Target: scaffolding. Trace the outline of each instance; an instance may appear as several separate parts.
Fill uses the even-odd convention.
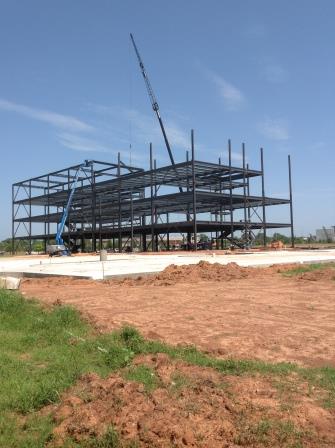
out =
[[[94,252],[103,248],[108,240],[112,250],[120,252],[138,250],[147,251],[170,250],[170,235],[180,233],[185,239],[184,249],[198,250],[198,234],[209,234],[217,249],[228,246],[250,247],[258,232],[262,232],[265,247],[268,229],[290,228],[292,247],[294,243],[291,167],[290,155],[288,159],[288,198],[273,198],[265,195],[265,184],[263,150],[260,150],[260,169],[251,169],[246,162],[245,146],[242,144],[242,166],[233,166],[231,144],[228,140],[228,164],[224,164],[220,158],[216,164],[195,159],[194,135],[192,130],[190,144],[191,156],[187,150],[184,162],[158,167],[150,144],[150,168],[146,170],[125,164],[118,153],[117,164],[92,160],[89,167],[81,170],[63,236],[64,241],[72,248]],[[45,247],[54,241],[57,225],[61,219],[74,177],[80,165],[76,165],[12,184],[12,252],[16,252],[23,240],[27,240],[31,253],[33,240],[43,240]],[[286,204],[289,208],[289,222],[268,222],[267,217],[267,208]],[[261,194],[252,194],[252,188],[258,180]]]

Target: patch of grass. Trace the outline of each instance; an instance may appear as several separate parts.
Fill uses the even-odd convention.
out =
[[[273,375],[283,379],[287,378],[291,373],[297,373],[299,378],[307,381],[312,385],[322,388],[328,394],[323,404],[328,407],[335,407],[335,370],[333,367],[313,368],[301,367],[293,363],[288,363],[282,362],[274,364],[256,360],[217,359],[209,356],[200,351],[195,346],[171,346],[159,341],[148,341],[140,337],[136,329],[134,335],[134,341],[129,335],[129,331],[127,330],[128,337],[125,339],[122,331],[112,333],[111,337],[118,341],[125,344],[128,349],[132,348],[135,349],[135,353],[150,354],[164,353],[173,359],[179,359],[187,363],[203,367],[213,368],[225,375],[233,375],[237,376],[247,374]]]
[[[320,368],[302,368],[298,369],[301,377],[305,379],[308,383],[324,390],[327,394],[322,400],[321,405],[328,409],[335,409],[335,369],[331,367],[322,367]]]
[[[302,441],[303,437],[311,437],[311,434],[308,434],[304,431],[298,430],[292,421],[286,420],[263,419],[255,424],[249,424],[244,421],[237,436],[236,435],[235,444],[242,446],[254,446],[254,444],[265,446],[270,446],[272,441],[280,444],[277,446],[296,448],[302,448]]]
[[[171,383],[170,390],[174,392],[178,392],[182,389],[186,387],[190,387],[192,384],[191,379],[185,375],[182,374],[178,372],[175,372],[171,377]]]
[[[296,373],[300,379],[306,380],[310,384],[318,387],[324,390],[326,395],[321,404],[327,408],[335,408],[335,370],[333,367],[313,368],[301,367],[295,364],[282,362],[273,364],[261,361],[253,360],[217,359],[209,356],[200,351],[195,346],[171,346],[159,341],[153,341],[139,340],[135,331],[136,353],[149,354],[165,353],[173,359],[179,359],[187,363],[203,367],[213,368],[225,375],[240,375],[249,374],[272,375],[285,379],[292,373]],[[134,347],[135,343],[130,340],[124,341],[122,331],[113,333],[113,337],[124,342],[127,348]]]
[[[48,419],[37,418],[33,421],[30,417],[36,415],[36,411],[45,405],[58,401],[61,393],[73,384],[85,372],[96,372],[102,376],[107,375],[110,371],[119,369],[130,364],[134,354],[119,338],[112,335],[104,336],[96,335],[90,325],[82,319],[77,311],[69,307],[56,307],[50,311],[43,309],[37,302],[25,300],[19,293],[0,290],[0,426],[0,446],[13,447],[43,447],[53,426]],[[21,424],[21,419],[25,421],[24,425]]]
[[[146,392],[150,393],[160,385],[160,382],[155,373],[150,367],[144,364],[139,364],[141,365],[132,366],[128,368],[124,375],[125,379],[138,382],[143,384]]]
[[[138,354],[151,354],[164,353],[173,359],[178,359],[197,366],[214,368],[225,375],[238,375],[251,374],[271,375],[285,379],[290,373],[296,373],[299,378],[325,391],[324,406],[335,407],[335,368],[302,368],[292,363],[282,363],[272,364],[259,361],[229,359],[225,360],[212,358],[191,346],[171,346],[158,341],[146,341],[135,328],[126,327],[119,331],[108,334],[96,334],[93,328],[81,318],[78,312],[71,308],[62,306],[47,310],[43,308],[36,302],[26,300],[18,293],[0,290],[0,446],[11,448],[43,448],[51,434],[53,422],[47,417],[42,417],[37,411],[44,406],[58,401],[62,392],[75,383],[82,374],[89,372],[95,372],[102,376],[106,376],[112,371],[126,372],[127,378],[144,384],[145,390],[149,392],[160,384],[152,369],[144,365],[132,366],[132,360]],[[173,379],[176,388],[182,388],[188,382],[183,376],[177,376]],[[110,439],[106,446],[112,446],[113,435],[107,434]],[[72,443],[67,446],[72,447],[85,446]],[[106,438],[93,443],[107,443]],[[264,432],[266,428],[263,424],[259,430]]]
[[[139,446],[136,441],[122,441],[117,431],[113,427],[109,427],[106,432],[106,433],[99,437],[92,438],[87,441],[83,442],[79,444],[69,440],[65,444],[65,448],[126,448],[138,448]]]
[[[195,346],[171,346],[159,341],[146,341],[144,340],[138,349],[140,353],[155,354],[160,353],[164,353],[174,359],[180,359],[187,363],[203,367],[207,367],[214,368],[224,374],[241,375],[247,373],[258,373],[265,374],[269,373],[278,374],[287,374],[295,370],[295,365],[291,363],[283,363],[272,364],[260,361],[248,360],[240,360],[228,359],[224,360],[211,357],[198,350]]]
[[[259,421],[257,425],[253,428],[253,433],[258,441],[262,441],[263,443],[267,439],[271,429],[273,425],[271,421],[266,419],[262,419],[264,420]]]
[[[335,269],[335,265],[334,261],[329,263],[317,263],[305,264],[289,270],[282,273],[282,275],[289,277],[301,274],[307,272],[311,272],[317,270],[327,269],[331,268]]]
[[[120,448],[121,444],[120,439],[118,433],[113,429],[115,428],[109,428],[105,434],[102,437],[95,439],[92,440],[87,443],[85,448]]]
[[[28,448],[40,448],[44,447],[46,442],[49,438],[53,425],[50,417],[44,417],[32,415],[27,418],[19,418],[14,414],[6,412],[2,412],[0,415],[0,447],[15,448],[21,447]]]

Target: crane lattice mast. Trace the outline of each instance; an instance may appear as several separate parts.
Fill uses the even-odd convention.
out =
[[[142,60],[135,42],[133,35],[130,32],[130,37],[137,57],[139,64],[146,86],[151,103],[153,109],[158,119],[159,123],[164,139],[171,163],[174,167],[175,163],[171,148],[164,126],[159,109],[159,106],[155,95],[149,79]],[[184,191],[179,187],[180,192]]]

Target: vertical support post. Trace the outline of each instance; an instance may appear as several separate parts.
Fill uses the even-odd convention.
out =
[[[15,251],[15,225],[14,221],[15,217],[15,203],[14,205],[15,197],[15,188],[13,184],[12,186],[12,255],[14,255]]]
[[[84,203],[82,198],[81,201],[81,220],[80,218],[81,224],[81,252],[85,252],[85,224],[83,212]],[[83,180],[81,180],[81,187],[83,190],[83,184],[84,186]]]
[[[31,199],[31,179],[29,182],[29,254],[31,254],[32,250],[32,227],[31,212],[32,208]]]
[[[230,211],[231,237],[231,243],[233,246],[234,236],[234,226],[233,205],[233,200],[232,173],[232,154],[231,145],[231,141],[229,138],[228,143],[228,148],[229,168],[229,181],[230,201]]]
[[[47,217],[46,219],[45,217],[43,229],[44,229],[44,236],[43,243],[44,253],[46,253],[46,248],[47,244],[46,240],[47,230]],[[46,217],[47,215],[47,207],[45,204],[43,208],[44,210],[44,216]],[[45,187],[43,191],[44,192],[44,196],[46,196],[46,192],[47,190]]]
[[[262,187],[262,205],[263,225],[263,244],[265,248],[267,244],[266,241],[267,234],[266,236],[266,221],[265,202],[265,191],[264,172],[264,165],[263,148],[260,148],[261,163],[261,167]]]
[[[193,200],[193,223],[194,245],[194,250],[197,251],[197,219],[196,198],[196,186],[195,165],[195,159],[194,138],[194,131],[192,128],[191,133],[191,141],[192,163],[192,178]]]
[[[289,183],[289,187],[290,207],[290,217],[291,237],[291,247],[294,248],[295,246],[294,226],[293,214],[293,210],[292,191],[292,184],[291,165],[291,158],[289,154],[288,156],[288,163]]]
[[[43,251],[46,255],[47,249],[47,220],[45,220],[44,223],[44,232],[43,247]],[[47,214],[47,207],[48,206],[44,205],[44,214],[45,218]],[[44,197],[46,194],[46,188],[44,188]]]
[[[147,251],[146,238],[144,231],[143,231],[141,239],[143,253]],[[140,222],[143,228],[146,226],[146,216],[144,212],[143,214],[140,218]],[[140,190],[140,199],[144,199],[145,197],[145,188],[144,188]]]
[[[215,233],[215,237],[216,249],[220,249],[220,247],[222,243],[222,238],[219,238],[219,233],[217,230]],[[219,216],[220,224],[222,224],[222,211],[221,196],[220,199]],[[221,194],[222,192],[221,179],[220,179],[219,188],[219,193]],[[218,162],[220,166],[221,164],[221,157],[219,157]],[[221,170],[220,172],[220,178],[221,178]],[[217,221],[217,215],[215,220]],[[222,227],[221,229],[221,234],[222,232]]]
[[[248,173],[247,180],[247,189],[248,205],[247,209],[248,223],[250,225],[251,218],[250,201],[249,203],[250,191],[250,186],[249,169],[249,164],[246,165],[247,175]],[[248,235],[249,241],[251,241],[251,237],[250,226],[249,228]]]
[[[244,208],[244,232],[245,244],[245,248],[247,248],[249,244],[248,231],[247,216],[247,212],[246,191],[246,170],[245,149],[245,143],[242,143],[242,150],[243,170],[243,188]]]
[[[92,198],[91,212],[92,220],[92,232],[91,236],[92,240],[92,252],[96,252],[96,218],[95,214],[96,204],[96,199],[95,180],[95,176],[93,162],[91,165],[91,178]]]
[[[220,202],[220,222],[221,226],[222,226],[223,218],[223,214],[222,205]],[[220,240],[220,245],[216,248],[223,250],[223,239],[221,236]],[[220,179],[220,189],[219,188],[220,194],[222,194],[222,183]],[[222,163],[221,157],[219,157],[219,158],[219,164],[221,167]],[[222,227],[221,228],[221,234],[222,236]],[[221,171],[220,173],[220,177],[221,179]]]
[[[167,251],[170,251],[170,233],[168,228],[167,233]],[[166,221],[168,225],[169,223],[169,213],[167,213],[166,216]]]
[[[47,232],[48,236],[47,239],[47,243],[50,244],[50,177],[48,174],[47,179],[47,196],[48,194],[47,201],[47,217],[48,215],[47,222]]]
[[[67,220],[67,224],[68,230],[67,228],[68,238],[68,250],[71,250],[70,243],[71,234],[70,225],[70,214],[71,214],[70,210],[71,206],[70,205],[68,212]],[[70,170],[67,171],[68,179],[68,189],[70,195],[71,180],[70,177]]]
[[[190,189],[189,174],[189,167],[187,164],[187,187],[186,189],[189,194]],[[189,232],[187,232],[187,248],[190,249],[191,247],[191,233]],[[188,223],[190,220],[190,207],[189,202],[188,200],[187,212],[186,216]],[[186,161],[188,164],[189,160],[189,152],[187,149],[186,154]]]
[[[122,232],[121,227],[122,223],[121,204],[121,165],[120,152],[118,152],[118,165],[117,169],[118,183],[118,250],[120,254],[122,251]]]
[[[131,221],[131,252],[133,252],[134,248],[134,237],[133,220],[133,192],[131,188],[130,193],[130,203]]]
[[[156,172],[157,166],[156,159],[154,159],[154,175],[155,183],[154,190],[154,194],[155,200],[157,197],[157,192],[158,190],[156,182]],[[155,248],[157,252],[159,249],[159,236],[157,232],[155,235]],[[157,209],[155,205],[154,210],[154,221],[156,225],[158,222],[158,220]]]
[[[150,193],[151,199],[150,197],[151,209],[151,247],[153,253],[155,251],[155,247],[154,221],[154,203],[153,196],[154,198],[153,179],[153,156],[152,143],[150,143],[150,167],[151,175],[150,180],[151,178],[150,187]]]
[[[102,215],[101,200],[101,196],[99,196],[99,250],[101,251],[103,249],[102,244]]]

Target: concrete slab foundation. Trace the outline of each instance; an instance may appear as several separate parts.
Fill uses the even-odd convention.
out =
[[[234,261],[241,266],[266,266],[274,264],[301,263],[335,262],[335,249],[327,250],[301,250],[293,251],[289,250],[239,253],[235,254],[225,254],[221,252],[197,253],[144,254],[108,254],[107,261],[100,261],[99,255],[86,255],[67,257],[57,257],[49,258],[45,256],[35,256],[0,258],[0,276],[28,277],[39,277],[51,275],[68,276],[83,278],[102,279],[117,277],[133,276],[157,273],[163,270],[169,265],[173,264],[178,265],[195,264],[202,260],[212,263],[226,264]]]

